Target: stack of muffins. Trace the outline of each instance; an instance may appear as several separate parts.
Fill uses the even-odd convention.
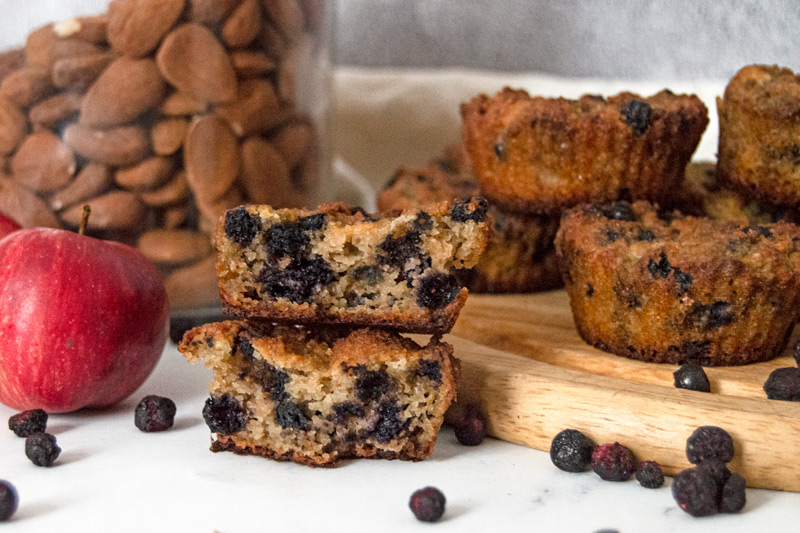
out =
[[[178,348],[190,362],[202,361],[215,372],[203,413],[212,433],[212,448],[317,466],[335,466],[342,458],[355,457],[419,460],[431,455],[444,414],[456,395],[459,365],[451,347],[439,337],[450,330],[469,292],[454,273],[475,266],[488,238],[485,200],[478,198],[451,203],[445,202],[377,217],[339,204],[325,204],[314,211],[299,209],[274,209],[269,206],[244,206],[227,212],[219,221],[215,236],[220,294],[225,310],[239,319],[209,324],[187,331]],[[400,333],[425,333],[433,336],[423,347]]]

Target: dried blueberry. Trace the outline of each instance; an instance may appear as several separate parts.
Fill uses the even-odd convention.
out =
[[[417,368],[417,374],[431,380],[438,387],[442,381],[442,371],[440,361],[430,360],[423,360],[425,359],[419,361]]]
[[[710,383],[706,374],[701,365],[694,362],[686,362],[677,370],[673,373],[674,379],[674,386],[677,388],[702,392],[710,392]]]
[[[27,457],[37,466],[48,467],[52,466],[55,461],[61,453],[61,448],[57,445],[55,436],[44,432],[38,432],[27,437],[25,445],[25,452]]]
[[[297,258],[303,256],[309,243],[309,237],[306,231],[298,225],[294,224],[273,224],[267,231],[265,235],[265,241],[267,249],[271,257],[276,258],[286,257]]]
[[[206,401],[202,412],[203,417],[211,431],[223,435],[229,435],[240,431],[245,428],[247,420],[243,407],[234,397],[229,394],[224,394],[221,396],[211,396]]]
[[[647,269],[655,279],[666,279],[669,275],[672,269],[670,262],[669,262],[665,253],[661,251],[659,263],[657,263],[652,259],[649,260]]]
[[[630,449],[616,442],[612,444],[605,444],[597,446],[592,453],[592,469],[603,479],[609,481],[625,481],[631,478],[636,469],[636,458]]]
[[[260,384],[264,392],[269,392],[271,400],[278,402],[286,397],[285,386],[291,379],[288,374],[263,360],[259,359],[251,362],[251,375],[254,381]]]
[[[613,220],[628,221],[635,221],[638,219],[629,202],[623,201],[619,201],[602,207],[602,213],[608,218]]]
[[[158,432],[166,430],[172,427],[176,411],[176,405],[171,399],[154,395],[148,395],[142,399],[136,407],[134,421],[137,428],[144,432]]]
[[[364,281],[369,285],[374,285],[382,279],[383,275],[382,269],[378,266],[372,265],[362,265],[353,269],[350,273],[351,278],[358,281]]]
[[[404,234],[396,237],[392,235],[387,236],[378,248],[383,252],[376,257],[378,264],[390,266],[392,268],[402,268],[409,259],[420,256],[421,252],[419,246],[421,239],[420,232],[411,230]]]
[[[708,516],[717,513],[719,509],[718,500],[718,486],[711,474],[701,468],[688,468],[673,477],[672,494],[681,509],[693,516]]]
[[[722,489],[719,504],[719,511],[725,513],[736,513],[742,510],[746,503],[746,482],[744,477],[739,474],[732,474],[725,483]]]
[[[655,234],[651,230],[647,229],[643,229],[637,234],[636,239],[638,241],[642,241],[651,242],[655,240]]]
[[[236,352],[241,353],[244,357],[248,359],[252,359],[255,351],[248,337],[242,336],[238,336],[234,342]]]
[[[706,330],[713,329],[731,324],[735,317],[732,304],[724,301],[718,301],[710,305],[694,304],[689,314],[690,320],[701,329]]]
[[[763,387],[768,399],[787,401],[800,401],[800,368],[794,367],[788,367],[772,370]]]
[[[657,461],[642,461],[636,471],[635,476],[640,485],[646,488],[659,488],[664,484],[665,480],[661,466]]]
[[[697,464],[696,468],[703,470],[710,474],[714,479],[717,485],[718,493],[718,500],[721,495],[721,492],[724,485],[730,477],[732,475],[726,464],[722,461],[717,459],[706,459]]]
[[[415,231],[427,231],[433,228],[433,221],[431,216],[426,212],[420,211],[412,223],[412,226]]]
[[[336,423],[341,425],[347,422],[347,420],[353,417],[358,418],[363,418],[365,415],[365,411],[363,406],[354,402],[341,402],[333,406],[334,415],[334,419]]]
[[[570,429],[566,429],[557,434],[552,441],[550,449],[550,458],[554,465],[560,469],[569,472],[581,472],[586,470],[592,465],[592,455],[595,445],[592,441],[578,430]]]
[[[498,139],[493,148],[495,156],[500,163],[506,162],[507,158],[507,152],[504,139]]]
[[[649,128],[652,116],[652,109],[650,105],[643,101],[634,99],[623,105],[621,112],[627,125],[631,127],[633,131],[636,135],[643,135]]]
[[[455,201],[450,215],[453,221],[460,222],[474,221],[479,223],[484,221],[488,207],[488,202],[483,198],[478,198],[471,200]]]
[[[409,506],[417,519],[424,522],[434,522],[440,519],[444,513],[446,500],[444,495],[439,489],[432,487],[427,487],[413,492],[409,502]]]
[[[358,399],[364,402],[377,400],[394,388],[394,384],[392,378],[382,369],[371,371],[365,370],[361,371],[355,383],[355,392]]]
[[[608,229],[610,230],[606,230],[605,235],[608,243],[612,243],[619,239],[621,237],[619,233],[613,230]]]
[[[244,207],[240,207],[226,212],[225,225],[225,232],[227,237],[241,246],[249,246],[257,234],[260,228],[260,223],[258,218],[250,215]]]
[[[18,505],[18,494],[14,486],[6,480],[0,480],[0,522],[8,521],[13,515],[17,509]]]
[[[298,220],[298,224],[301,229],[307,231],[314,231],[322,229],[326,226],[327,222],[327,215],[324,213],[316,213],[316,214],[301,218]]]
[[[397,437],[406,426],[401,417],[401,408],[395,403],[389,400],[384,400],[377,408],[378,417],[371,432],[378,443],[385,443]]]
[[[456,422],[454,428],[454,432],[457,439],[460,444],[468,446],[475,446],[481,444],[487,435],[487,423],[486,418],[478,407],[474,405],[468,405],[465,409],[461,416]]]
[[[673,268],[674,274],[674,279],[678,286],[678,295],[686,293],[691,287],[693,283],[693,279],[692,275],[682,271],[680,268],[675,267]]]
[[[461,288],[457,280],[454,276],[442,273],[433,273],[421,279],[417,292],[417,302],[420,307],[436,310],[444,308],[454,300],[458,294]]]
[[[46,428],[48,418],[48,414],[42,409],[34,409],[21,412],[10,417],[8,423],[9,429],[14,432],[17,437],[27,437],[35,433],[44,432]]]
[[[327,262],[318,255],[310,259],[305,258],[295,259],[284,269],[265,267],[256,279],[263,284],[265,292],[274,298],[285,298],[295,303],[305,303],[310,302],[317,287],[329,284],[335,279],[335,275]]]
[[[727,463],[733,459],[734,453],[734,447],[733,440],[729,434],[723,429],[715,426],[703,426],[696,429],[691,436],[687,439],[686,448],[686,454],[689,461],[694,465],[706,460],[717,460]]]
[[[286,397],[278,403],[275,408],[275,420],[277,424],[286,429],[306,429],[310,423],[310,418],[302,407]]]
[[[589,298],[593,297],[594,293],[594,289],[591,283],[587,283],[586,297]]]
[[[763,226],[747,226],[741,230],[746,234],[749,232],[753,232],[757,234],[766,238],[770,238],[774,236],[770,228]]]

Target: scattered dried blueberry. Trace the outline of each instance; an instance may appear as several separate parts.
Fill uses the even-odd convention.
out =
[[[330,266],[322,257],[317,256],[310,258],[293,259],[289,265],[283,269],[266,266],[256,279],[264,284],[264,291],[269,295],[275,298],[285,298],[295,303],[306,303],[310,301],[317,287],[329,284],[335,279],[335,275]]]
[[[638,220],[629,202],[624,201],[620,201],[604,206],[602,209],[603,214],[608,218],[613,220],[628,221],[632,222]]]
[[[386,443],[396,438],[407,427],[408,421],[404,421],[401,416],[402,412],[402,408],[395,402],[386,398],[378,405],[377,409],[378,417],[373,426],[370,432],[372,437],[380,443]]]
[[[423,360],[425,359],[419,361],[416,374],[432,381],[438,389],[438,387],[442,381],[442,369],[439,361],[433,360]]]
[[[659,488],[664,484],[665,480],[661,466],[657,461],[642,461],[636,471],[635,476],[640,485],[646,488]]]
[[[612,444],[605,444],[597,446],[592,453],[592,469],[603,479],[609,481],[626,481],[632,477],[636,469],[636,458],[630,449],[616,442]]]
[[[706,374],[701,365],[695,362],[686,362],[677,370],[673,373],[674,379],[674,386],[677,388],[702,392],[710,392],[710,383]]]
[[[655,234],[651,230],[647,229],[641,229],[636,238],[637,241],[642,241],[651,242],[655,240]]]
[[[417,294],[417,302],[420,307],[436,310],[444,308],[454,300],[458,294],[461,288],[457,280],[454,276],[442,273],[433,273],[421,279]]]
[[[298,221],[299,227],[306,231],[313,231],[323,229],[327,224],[327,215],[324,213],[316,213],[316,214],[301,218]]]
[[[311,421],[304,408],[300,405],[290,399],[288,395],[276,405],[274,418],[277,424],[286,429],[307,429]]]
[[[733,459],[734,455],[734,446],[732,437],[723,429],[715,426],[703,426],[696,429],[691,436],[687,439],[686,448],[686,453],[688,460],[694,465],[706,460],[717,460],[727,463]]]
[[[709,330],[728,325],[732,323],[735,317],[732,304],[724,301],[718,301],[710,305],[696,304],[693,305],[689,316],[701,330]]]
[[[625,121],[632,129],[637,136],[643,135],[649,128],[652,116],[652,107],[646,102],[634,99],[629,101],[622,107],[621,112]]]
[[[656,279],[666,279],[669,275],[672,269],[671,265],[665,253],[661,251],[659,262],[656,263],[653,259],[650,259],[647,267],[652,276]]]
[[[719,509],[718,500],[718,486],[712,475],[704,470],[696,467],[684,470],[673,477],[672,492],[675,500],[681,509],[693,516],[708,516],[717,513]]]
[[[48,467],[52,466],[55,461],[58,457],[61,451],[60,447],[57,445],[55,436],[44,432],[31,434],[26,440],[25,447],[26,456],[37,466]]]
[[[275,258],[288,257],[295,258],[299,258],[303,255],[310,240],[306,231],[297,224],[274,224],[265,232],[265,241],[267,249],[271,256]]]
[[[6,480],[0,480],[0,522],[8,521],[15,512],[18,506],[18,494],[14,486]]]
[[[485,220],[488,207],[487,201],[484,198],[480,197],[473,201],[469,200],[457,201],[453,206],[451,213],[451,218],[456,222],[461,222],[474,221],[479,223]]]
[[[468,446],[475,446],[481,444],[487,435],[487,422],[485,417],[479,408],[474,405],[468,405],[454,427],[454,432],[457,439],[460,444]]]
[[[228,238],[242,246],[249,246],[257,234],[260,228],[260,223],[258,219],[250,215],[244,207],[239,208],[226,212],[225,225],[225,232]]]
[[[439,489],[432,487],[427,487],[416,491],[412,495],[409,502],[409,506],[417,519],[424,522],[434,522],[440,519],[444,513],[446,500],[444,495]]]
[[[787,401],[800,401],[800,368],[792,367],[774,369],[770,374],[763,387],[768,399]]]
[[[144,432],[158,432],[166,430],[172,427],[176,411],[176,405],[171,399],[154,395],[148,395],[142,399],[136,407],[134,421],[137,428]]]
[[[227,435],[238,432],[245,428],[246,422],[246,416],[240,403],[232,396],[228,394],[224,394],[221,396],[211,396],[206,401],[202,413],[205,421],[212,432]]]
[[[48,414],[42,409],[34,409],[21,412],[10,417],[8,423],[9,429],[14,432],[17,437],[27,437],[35,433],[44,432],[46,428],[48,418]]]
[[[737,513],[746,505],[746,482],[743,476],[739,474],[732,474],[725,483],[722,489],[719,505],[720,512],[727,513]]]
[[[589,469],[592,464],[592,454],[596,445],[591,440],[578,430],[570,429],[566,429],[557,434],[552,441],[550,451],[550,458],[554,465],[560,469],[569,472],[581,472]]]
[[[361,371],[355,383],[355,388],[356,396],[363,402],[377,400],[387,393],[394,387],[394,383],[392,379],[385,370],[379,369],[373,371],[365,370]]]

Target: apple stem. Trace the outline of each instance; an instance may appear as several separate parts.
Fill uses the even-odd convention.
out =
[[[89,216],[91,212],[90,206],[88,204],[83,206],[83,211],[78,231],[78,235],[84,235],[85,230],[88,223]]]

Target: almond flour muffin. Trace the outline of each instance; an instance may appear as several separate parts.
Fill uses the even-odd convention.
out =
[[[491,203],[486,214],[492,223],[492,232],[485,251],[476,266],[464,274],[469,291],[496,293],[516,293],[540,291],[560,287],[562,283],[553,244],[559,221],[559,217],[522,214],[505,211]],[[479,191],[474,176],[450,156],[419,168],[400,167],[378,196],[378,206],[381,211],[418,208],[432,202],[462,200],[478,195]]]
[[[393,332],[365,329],[306,328],[291,326],[252,326],[238,320],[209,324],[187,331],[178,348],[191,363],[201,361],[215,373],[203,414],[212,432],[212,451],[230,451],[314,466],[336,466],[341,459],[355,457],[420,460],[431,455],[446,410],[455,398],[460,366],[449,345],[434,338],[425,348]]]
[[[581,206],[565,213],[556,239],[556,246],[577,330],[589,344],[612,353],[651,362],[680,363],[693,359],[705,365],[739,365],[770,359],[781,353],[800,314],[800,227],[787,223],[748,225],[661,212],[647,202]]]
[[[790,70],[776,66],[753,65],[742,68],[730,81],[722,98],[717,99],[720,124],[718,159],[718,172],[724,178],[776,204],[800,205],[800,121],[796,120],[800,112],[800,78]]]
[[[706,107],[696,95],[676,95],[666,90],[647,98],[626,92],[606,99],[596,96],[583,96],[577,101],[560,98],[551,99],[531,96],[525,91],[506,88],[494,97],[481,95],[461,105],[463,140],[482,192],[486,197],[508,209],[521,212],[557,215],[564,209],[586,202],[603,202],[631,198],[662,202],[682,181],[685,167],[695,149],[708,122]]]
[[[487,203],[481,198],[453,202],[442,202],[417,209],[374,217],[340,204],[324,204],[316,211],[297,209],[274,209],[269,206],[244,206],[227,212],[220,220],[215,237],[218,276],[221,300],[227,311],[235,316],[301,324],[329,324],[380,327],[415,333],[444,333],[450,330],[469,292],[454,274],[458,271],[474,267],[485,248],[489,230],[486,218]]]

